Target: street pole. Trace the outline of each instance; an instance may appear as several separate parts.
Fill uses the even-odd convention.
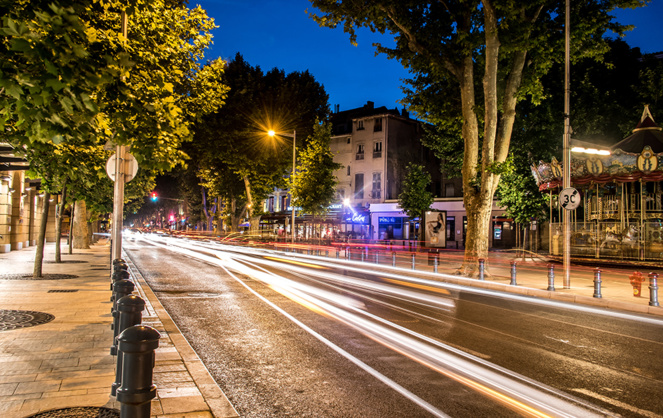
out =
[[[570,130],[570,0],[566,0],[565,25],[565,77],[564,96],[564,126],[563,149],[563,189],[571,187],[570,174]],[[571,234],[570,221],[570,210],[563,210],[563,258],[564,272],[563,287],[567,289],[570,288],[570,238]]]
[[[114,190],[113,213],[112,248],[111,249],[112,260],[121,258],[122,248],[122,239],[123,207],[125,177],[124,175],[126,146],[116,145],[116,152],[115,175]],[[128,21],[126,11],[122,11],[121,17],[122,31],[125,40],[127,37],[127,33]]]
[[[291,223],[292,221],[291,228],[291,235],[292,235],[291,239],[292,244],[295,244],[295,210],[293,190],[294,182],[296,158],[296,130],[293,130],[293,150],[292,173],[292,184],[290,192],[291,196],[291,205],[292,209],[291,218],[292,216]]]

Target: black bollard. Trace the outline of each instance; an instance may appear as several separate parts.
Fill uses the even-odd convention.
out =
[[[437,273],[438,271],[438,257],[437,253],[434,257],[434,273]]]
[[[479,280],[485,280],[485,259],[481,258],[479,260],[478,258],[479,266]]]
[[[340,250],[338,247],[336,250],[336,259],[339,259],[340,257]]]
[[[348,248],[347,246],[345,252],[346,260],[350,260],[349,246]]]
[[[120,334],[126,329],[132,326],[140,324],[142,320],[142,312],[145,307],[145,303],[143,299],[136,295],[129,295],[118,299],[117,310],[119,318],[117,327],[118,331],[117,333]],[[116,396],[116,393],[121,384],[122,358],[122,354],[120,351],[117,356],[116,376],[115,381],[112,385],[111,390],[111,396]],[[111,348],[111,354],[115,355],[112,349],[117,349],[117,340]]]
[[[602,298],[601,291],[601,272],[600,268],[597,267],[595,270],[594,279],[594,292],[593,297],[598,298]]]
[[[411,257],[412,261],[412,270],[415,270],[415,253],[412,253]]]
[[[550,291],[555,291],[554,282],[554,265],[552,264],[548,264],[548,286],[547,290]]]
[[[659,307],[658,296],[658,289],[657,282],[658,274],[653,272],[652,271],[649,275],[650,284],[649,285],[650,293],[650,297],[649,306]]]
[[[396,265],[396,253],[394,252],[392,252],[392,267],[395,267]]]
[[[514,285],[513,286],[517,285],[516,278],[516,264],[517,264],[515,260],[512,260],[511,263],[511,280],[510,285]]]
[[[111,275],[111,285],[110,287],[112,291],[112,284],[117,281],[122,280],[127,280],[130,278],[130,274],[128,271],[122,270],[118,270]]]
[[[121,280],[114,283],[113,288],[113,295],[114,301],[112,306],[111,313],[113,317],[113,322],[110,328],[114,331],[113,340],[113,344],[110,350],[111,355],[116,355],[117,353],[116,338],[119,333],[118,329],[119,327],[119,314],[117,310],[117,302],[123,297],[130,295],[134,290],[134,285],[131,281],[125,280]]]
[[[156,397],[156,386],[152,383],[153,373],[153,368],[155,364],[155,350],[158,346],[160,335],[158,331],[148,326],[138,325],[127,328],[118,337],[118,345],[123,357],[121,386],[117,389],[116,400],[121,403],[120,414],[121,418],[149,418],[151,414],[151,400]]]

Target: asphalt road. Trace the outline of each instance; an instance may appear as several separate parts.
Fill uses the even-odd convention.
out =
[[[634,315],[608,315],[600,311],[546,301],[545,305],[516,296],[475,290],[408,277],[401,272],[357,269],[350,264],[323,264],[281,253],[250,254],[221,251],[215,245],[195,252],[164,243],[140,241],[125,243],[125,250],[242,416],[412,417],[425,416],[590,416],[594,415],[663,416],[663,360],[663,320]]]

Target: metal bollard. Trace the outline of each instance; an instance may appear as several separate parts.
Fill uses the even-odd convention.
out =
[[[511,263],[511,280],[510,285],[516,286],[517,285],[516,278],[516,264],[517,264],[515,260],[512,260]]]
[[[345,252],[346,260],[350,260],[349,247],[346,247],[346,248]]]
[[[412,270],[415,270],[415,253],[412,253],[412,257],[411,255],[412,261]]]
[[[340,250],[338,247],[336,250],[336,259],[339,259],[340,257]]]
[[[379,252],[376,251],[375,256],[375,263],[378,264],[379,264]]]
[[[111,324],[111,328],[114,332],[113,333],[113,344],[110,350],[111,355],[117,355],[116,338],[119,333],[118,329],[119,327],[119,314],[117,310],[117,302],[123,297],[130,295],[134,290],[134,284],[127,280],[120,280],[113,285],[113,304],[111,309],[111,313],[113,318],[113,323]]]
[[[602,298],[601,291],[601,272],[600,268],[597,267],[595,270],[594,279],[594,292],[593,297],[598,298]]]
[[[438,255],[436,254],[434,258],[434,273],[437,273],[438,271]]]
[[[547,290],[550,291],[555,291],[554,282],[554,265],[552,264],[548,264],[548,286]]]
[[[158,331],[148,326],[138,325],[127,328],[118,337],[118,345],[123,357],[121,386],[117,390],[116,400],[120,403],[120,417],[125,418],[149,418],[151,414],[151,401],[156,395],[156,386],[152,383],[153,377],[153,370],[155,363],[155,350],[158,346],[160,335]]]
[[[117,330],[119,334],[126,329],[132,326],[140,324],[142,320],[142,312],[145,307],[145,303],[143,299],[136,295],[129,295],[121,298],[118,302],[117,310],[119,318]],[[111,396],[116,396],[116,393],[121,384],[122,358],[122,353],[114,353],[113,354],[113,349],[117,350],[117,342],[114,342],[114,344],[111,348],[111,354],[113,355],[117,354],[116,369],[116,374],[115,381],[112,385],[111,390]]]
[[[485,280],[485,259],[481,258],[479,260],[478,258],[479,266],[479,280]]]
[[[392,267],[395,267],[396,265],[396,253],[394,252],[392,252]]]
[[[658,289],[657,282],[658,274],[653,272],[652,271],[649,275],[650,282],[649,286],[650,292],[650,297],[649,306],[653,306],[656,307],[660,306],[658,300]]]
[[[364,262],[365,255],[364,251],[361,251],[361,262]]]

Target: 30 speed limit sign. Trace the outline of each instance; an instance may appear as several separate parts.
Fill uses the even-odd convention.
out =
[[[570,187],[569,188],[565,188],[560,192],[559,196],[559,200],[561,207],[567,210],[573,210],[577,208],[580,204],[581,200],[580,194],[577,189]]]

